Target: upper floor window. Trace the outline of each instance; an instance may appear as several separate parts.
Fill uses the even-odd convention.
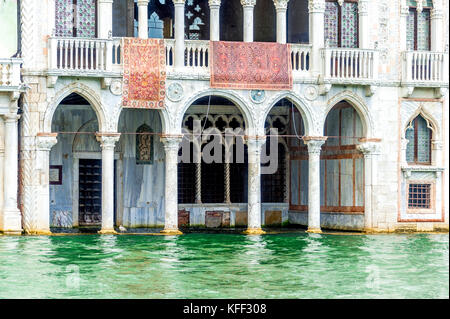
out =
[[[55,35],[65,37],[96,37],[96,13],[97,9],[96,7],[97,1],[95,0],[55,0]]]
[[[328,47],[358,48],[358,5],[357,0],[346,0],[343,2],[335,0],[326,0],[325,17],[325,41]]]
[[[407,50],[430,50],[431,42],[431,15],[432,1],[430,0],[424,1],[423,8],[418,10],[417,1],[408,0],[409,12],[407,19]]]
[[[408,141],[406,152],[406,159],[409,164],[431,164],[431,147],[432,131],[428,122],[419,114],[409,125],[406,130],[405,136]]]

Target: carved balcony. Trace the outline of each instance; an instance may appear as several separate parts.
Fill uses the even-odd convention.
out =
[[[325,48],[321,50],[322,64],[322,73],[321,84],[324,86],[328,86],[326,93],[333,84],[342,85],[363,85],[368,87],[367,95],[372,95],[375,87],[378,83],[378,51],[376,50],[349,48]]]
[[[414,88],[418,87],[433,88],[437,91],[436,95],[441,96],[443,94],[442,90],[448,90],[448,54],[446,53],[429,51],[407,51],[403,53],[403,59],[402,85],[406,90],[406,95],[408,96],[412,94]]]
[[[23,60],[19,58],[2,58],[0,61],[0,92],[6,92],[10,94],[12,100],[16,100],[19,96],[20,92],[24,90],[24,88],[21,82],[21,65],[23,62]]]

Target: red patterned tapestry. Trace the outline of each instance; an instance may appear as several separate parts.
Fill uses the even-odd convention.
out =
[[[129,108],[148,108],[152,109],[164,107],[166,74],[165,65],[165,53],[164,40],[160,39],[150,39],[124,38],[123,53],[123,63],[124,67],[123,80],[123,106]]]
[[[210,43],[210,49],[212,58],[210,83],[212,88],[221,88],[275,90],[292,89],[292,69],[289,44],[253,42],[231,42],[219,41]]]

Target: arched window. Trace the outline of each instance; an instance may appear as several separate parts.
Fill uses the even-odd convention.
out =
[[[358,46],[358,4],[357,0],[347,0],[343,1],[331,0],[326,0],[325,19],[325,42],[328,47],[334,47],[357,48]]]
[[[92,38],[96,36],[96,18],[97,0],[55,0],[55,35],[63,37],[88,37]]]
[[[405,137],[409,141],[407,145],[406,152],[406,159],[409,164],[431,164],[431,146],[432,132],[430,124],[419,114],[409,125],[406,130]]]
[[[207,0],[187,0],[185,4],[185,35],[186,39],[199,40],[205,40],[209,39],[209,8]]]
[[[430,50],[431,44],[431,16],[432,0],[427,0],[422,2],[422,6],[418,6],[417,1],[413,0],[408,0],[409,12],[407,20],[407,50]]]
[[[143,164],[153,164],[153,156],[154,152],[153,147],[153,136],[151,135],[152,131],[150,127],[144,124],[137,129],[136,134],[136,165]]]

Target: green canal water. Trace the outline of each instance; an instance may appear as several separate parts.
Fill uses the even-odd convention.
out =
[[[0,236],[0,298],[449,298],[449,234],[379,235],[357,235],[309,234],[295,233],[258,236],[248,236],[233,234],[188,234],[176,237],[131,235],[111,236],[83,235],[73,236],[23,237]]]

